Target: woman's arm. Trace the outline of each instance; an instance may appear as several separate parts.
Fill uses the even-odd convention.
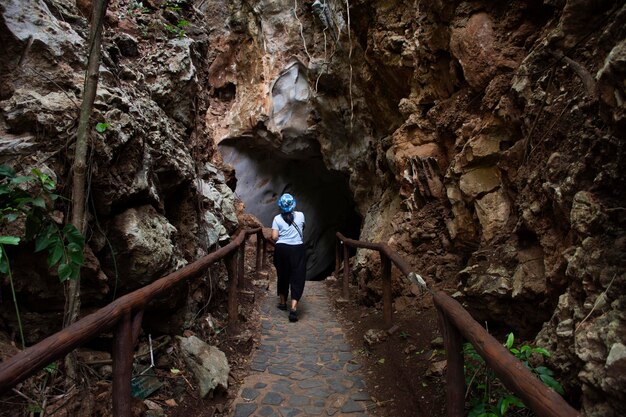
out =
[[[279,235],[279,231],[275,229],[272,229],[271,237],[274,242],[276,242],[278,239]]]

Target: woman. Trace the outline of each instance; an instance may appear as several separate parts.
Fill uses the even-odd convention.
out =
[[[286,300],[291,286],[291,307],[289,315],[289,321],[294,322],[298,320],[297,305],[302,295],[304,289],[306,272],[305,249],[303,242],[303,233],[305,225],[305,218],[303,212],[293,211],[297,203],[291,194],[283,194],[277,202],[281,213],[274,217],[272,225],[272,239],[276,242],[274,254],[274,263],[277,273],[277,291],[279,298],[278,309],[287,310]]]

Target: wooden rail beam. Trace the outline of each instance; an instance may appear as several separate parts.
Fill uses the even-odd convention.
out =
[[[112,329],[127,311],[140,311],[147,302],[164,293],[188,279],[199,275],[210,265],[236,250],[247,233],[255,233],[260,229],[254,229],[247,231],[241,231],[229,244],[186,266],[144,287],[123,296],[102,308],[38,343],[22,351],[8,359],[0,363],[0,393],[6,391],[55,360],[61,358],[97,335]]]
[[[464,398],[463,358],[460,356],[462,337],[466,338],[506,386],[517,395],[540,417],[580,417],[580,413],[569,405],[563,398],[536,378],[524,365],[482,328],[460,304],[443,292],[433,292],[429,289],[440,314],[441,329],[444,336],[448,358],[448,369],[447,373],[448,385],[448,416],[463,416]],[[349,239],[337,232],[337,236],[344,244],[344,255],[347,251],[346,246],[375,250],[381,254],[381,260],[388,258],[408,279],[413,273],[409,266],[398,254],[385,244],[372,243]],[[385,280],[383,272],[383,287]]]
[[[505,385],[509,389],[521,398],[524,403],[540,417],[580,417],[580,413],[569,405],[561,396],[536,378],[524,364],[508,352],[509,351],[475,321],[469,313],[455,300],[440,290],[433,294],[435,305],[442,310],[447,318],[474,347],[479,354],[483,357],[488,365]]]

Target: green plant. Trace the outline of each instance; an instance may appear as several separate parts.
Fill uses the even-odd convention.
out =
[[[166,2],[163,7],[164,7],[165,10],[173,12],[180,12],[182,9],[182,7],[176,3],[174,2]]]
[[[96,131],[99,133],[104,133],[110,126],[110,124],[108,123],[97,123],[95,127]]]
[[[83,250],[84,246],[84,239],[81,233],[71,224],[67,224],[61,230],[54,220],[52,214],[52,205],[60,196],[53,192],[56,187],[54,180],[37,169],[33,169],[29,175],[17,176],[14,170],[6,166],[0,166],[0,214],[2,223],[10,223],[19,220],[24,220],[24,241],[35,241],[35,252],[47,250],[48,254],[47,262],[49,268],[57,267],[58,276],[62,282],[68,279],[77,278],[80,267],[84,262]]]
[[[22,346],[25,349],[25,341],[22,323],[21,322],[21,318],[19,310],[19,306],[17,302],[12,273],[10,266],[10,262],[4,246],[7,245],[19,245],[20,237],[10,236],[0,236],[0,273],[8,275],[14,307],[16,311],[16,314]]]
[[[84,262],[84,238],[73,225],[69,224],[60,229],[53,217],[53,204],[60,196],[54,192],[56,185],[53,179],[38,169],[33,169],[30,174],[18,176],[14,170],[8,166],[0,165],[0,227],[4,230],[10,223],[14,224],[10,236],[0,236],[0,274],[8,275],[16,311],[18,324],[23,345],[24,339],[9,258],[5,246],[10,245],[15,246],[23,242],[35,241],[35,252],[47,250],[47,264],[50,269],[56,267],[59,278],[61,282],[78,277],[80,269]],[[19,233],[23,236],[13,236]]]
[[[178,20],[177,24],[175,25],[168,24],[164,24],[164,28],[169,32],[175,35],[180,38],[182,38],[186,36],[186,31],[183,29],[191,23],[185,20]]]
[[[174,12],[178,12],[182,11],[182,6],[186,4],[189,0],[168,0],[160,7],[168,11]]]
[[[519,398],[512,394],[499,382],[491,369],[487,367],[483,359],[470,343],[465,343],[463,347],[465,358],[465,377],[467,389],[466,398],[469,404],[468,417],[503,417],[513,407],[524,410],[525,406]],[[534,374],[548,386],[563,395],[564,391],[559,382],[554,379],[552,370],[544,366],[534,366],[531,360],[534,354],[543,357],[549,357],[550,353],[545,349],[524,344],[518,348],[513,347],[514,343],[514,333],[509,333],[504,346]]]
[[[121,13],[119,13],[119,19],[122,20],[127,17],[135,18],[136,17],[143,14],[147,14],[151,11],[146,7],[145,7],[142,1],[137,1],[133,0],[127,5],[126,9],[122,9]]]
[[[405,331],[401,331],[399,334],[399,337],[406,341],[409,337],[410,339],[410,335],[409,333]]]

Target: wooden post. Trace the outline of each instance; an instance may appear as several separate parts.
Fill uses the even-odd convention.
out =
[[[335,270],[334,275],[336,279],[339,279],[339,274],[341,259],[341,243],[340,239],[336,238],[335,259]]]
[[[266,240],[264,239],[263,238],[262,257],[262,268],[264,271],[267,267],[267,246],[268,244]]]
[[[238,262],[238,289],[245,289],[246,284],[245,279],[245,248],[247,237],[245,237],[238,250],[239,251]]]
[[[388,330],[392,325],[393,319],[392,296],[391,273],[391,261],[384,253],[380,252],[381,262],[381,268],[382,286],[383,292],[382,296],[383,300],[383,313],[384,323]]]
[[[237,269],[237,262],[238,254],[236,250],[226,255],[224,260],[229,278],[228,303],[228,319],[230,323],[238,321],[238,303],[237,280],[238,276]]]
[[[144,313],[144,308],[133,315],[132,322],[132,347],[134,348],[137,344],[139,336],[139,334],[141,330],[141,326]]]
[[[464,366],[464,360],[462,346],[463,339],[461,334],[457,328],[453,325],[439,306],[437,306],[438,318],[446,352],[447,365],[446,376],[446,399],[447,417],[463,417],[465,401],[464,397],[465,391]]]
[[[259,278],[259,274],[262,267],[262,250],[263,236],[262,231],[258,231],[256,235],[256,264],[255,279],[258,280]]]
[[[133,332],[130,312],[127,312],[118,324],[115,333],[113,352],[113,382],[112,391],[113,417],[131,417],[131,388],[132,366],[133,357],[132,350],[132,344]]]
[[[348,247],[344,242],[344,248],[343,253],[344,257],[343,261],[344,261],[343,284],[343,298],[347,300],[349,299],[349,277],[350,273],[349,260],[349,256]]]

